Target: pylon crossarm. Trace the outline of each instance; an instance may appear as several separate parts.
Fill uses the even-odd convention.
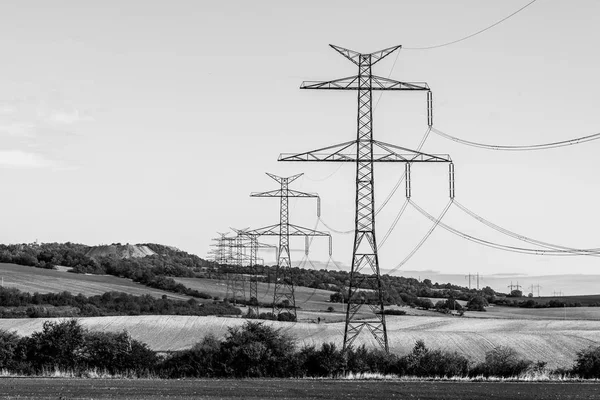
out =
[[[330,232],[319,231],[312,229],[299,226],[291,224],[289,224],[289,235],[292,236],[325,236],[329,237],[330,236]]]
[[[355,64],[358,65],[360,64],[360,59],[361,53],[338,46],[332,44],[328,45]],[[371,65],[372,65],[384,58],[396,50],[401,48],[401,45],[397,45],[382,50],[371,53]]]
[[[277,176],[273,174],[267,172],[266,175],[267,175],[271,178],[277,182],[281,184],[282,184],[284,180],[284,178],[287,183],[288,184],[294,181],[304,174],[302,173],[298,174],[285,178]]]
[[[302,153],[281,153],[277,161],[324,161],[347,162],[352,162],[356,161],[356,146],[357,140],[346,142]]]
[[[423,82],[403,82],[394,80],[387,78],[371,75],[371,90],[408,90],[429,91],[430,89],[427,83]]]
[[[318,89],[341,90],[355,90],[358,86],[358,76],[351,76],[328,81],[303,81],[301,85],[300,84],[300,89]]]
[[[373,160],[381,162],[384,161],[409,162],[452,162],[451,157],[447,154],[430,154],[398,146],[375,140],[373,140],[373,147],[383,150],[386,153],[375,152],[374,149]],[[399,153],[395,150],[401,151]]]
[[[299,89],[343,90],[363,90],[367,89],[376,90],[392,90],[429,91],[430,89],[426,82],[403,82],[394,80],[387,78],[372,75],[370,81],[366,86],[365,82],[359,81],[359,76],[354,76],[346,77],[329,81],[303,81]]]
[[[302,192],[296,191],[297,190],[288,189],[285,194],[282,190],[276,190],[265,192],[255,192],[251,193],[250,197],[296,197],[315,198],[319,198],[318,194]]]

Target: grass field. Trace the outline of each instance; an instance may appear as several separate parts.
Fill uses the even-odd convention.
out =
[[[149,294],[158,298],[166,294],[170,299],[188,300],[190,297],[147,287],[128,279],[107,275],[92,275],[76,274],[58,270],[50,270],[11,264],[0,263],[0,276],[3,280],[4,287],[19,289],[24,292],[35,293],[56,293],[64,291],[68,291],[75,295],[81,293],[87,296],[102,294],[111,291],[117,291],[135,295]]]
[[[571,367],[577,351],[592,345],[600,345],[600,322],[576,320],[542,320],[478,319],[454,317],[388,316],[387,323],[390,350],[397,354],[405,354],[411,350],[416,340],[423,339],[428,347],[459,352],[474,361],[482,361],[486,351],[500,345],[513,347],[525,358],[547,362],[549,367]],[[155,350],[166,351],[188,348],[210,333],[222,338],[226,334],[228,326],[239,326],[246,322],[241,318],[179,316],[123,316],[119,317],[97,317],[80,319],[85,326],[92,330],[119,332],[125,329],[130,332],[133,338],[146,342]],[[344,323],[285,323],[269,321],[265,323],[282,329],[297,339],[299,345],[308,344],[319,345],[324,342],[333,342],[341,346]],[[44,319],[2,319],[0,323],[0,329],[16,330],[22,336],[41,329]],[[375,347],[376,343],[369,333],[360,335],[355,343]]]

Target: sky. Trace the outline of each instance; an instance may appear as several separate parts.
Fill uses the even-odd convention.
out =
[[[278,153],[303,152],[356,138],[356,92],[298,90],[302,80],[329,80],[356,74],[356,67],[329,47],[330,43],[366,53],[401,44],[404,49],[375,65],[373,73],[402,81],[426,81],[433,90],[435,128],[463,139],[501,145],[522,145],[559,141],[592,134],[600,131],[599,89],[600,2],[540,0],[494,28],[456,44],[428,50],[413,49],[454,41],[491,25],[529,2],[521,0],[406,1],[209,2],[205,1],[3,1],[0,5],[0,162],[0,243],[73,242],[89,244],[156,242],[171,245],[205,258],[216,234],[234,228],[254,228],[279,223],[278,200],[251,198],[249,193],[278,189],[265,172],[286,176],[304,173],[290,188],[320,194],[323,220],[338,231],[354,228],[354,166],[347,164],[277,162]],[[577,248],[598,248],[600,184],[598,177],[600,141],[536,152],[503,152],[472,148],[431,134],[422,151],[452,155],[456,170],[456,199],[474,212],[503,227],[535,239]],[[382,271],[425,277],[439,274],[498,276],[558,276],[546,290],[561,290],[559,276],[600,274],[598,258],[586,256],[553,257],[518,254],[482,247],[438,228],[402,268],[396,268],[430,229],[431,223],[409,206],[379,253]],[[427,127],[424,93],[385,92],[374,110],[374,138],[408,148],[417,148]],[[437,216],[448,202],[447,166],[423,163],[412,168],[412,201]],[[327,240],[314,239],[309,257],[316,267],[347,268],[352,256],[352,234],[333,234],[333,257],[338,267],[328,263]],[[493,242],[531,247],[493,231],[452,206],[443,221],[461,231]],[[403,172],[403,164],[376,165],[376,206],[382,205]],[[314,200],[291,200],[290,221],[298,225],[326,230],[316,219]],[[405,200],[402,185],[377,217],[377,236],[382,239]],[[294,261],[303,259],[303,239],[292,240]],[[274,253],[264,253],[266,262]]]

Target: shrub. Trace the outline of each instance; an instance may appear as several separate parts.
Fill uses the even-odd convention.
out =
[[[346,365],[342,351],[337,348],[334,343],[323,343],[319,351],[313,346],[304,346],[296,355],[300,371],[300,375],[315,377],[336,377],[343,373]]]
[[[366,373],[375,373],[388,374],[397,373],[397,368],[398,358],[393,354],[388,354],[379,349],[367,350],[364,344],[363,345],[355,349],[351,347],[347,350],[346,357],[346,370],[355,374]]]
[[[82,353],[84,342],[85,329],[74,319],[58,322],[48,321],[44,322],[42,332],[35,332],[30,336],[26,342],[26,360],[30,362],[34,368],[38,369],[57,367],[64,370],[75,370],[79,365],[82,359]]]
[[[212,335],[207,335],[202,341],[196,344],[190,349],[176,352],[167,357],[159,368],[162,376],[169,378],[200,377],[218,377],[224,375],[224,368],[220,361],[221,342]]]
[[[16,354],[20,339],[16,333],[3,330],[0,330],[0,369],[9,369],[13,368],[16,362]]]
[[[431,350],[426,347],[424,341],[418,339],[411,353],[403,357],[398,360],[398,371],[403,375],[407,375],[423,377],[464,376],[468,374],[469,366],[469,360],[455,352],[454,353],[438,350]]]
[[[225,375],[235,377],[284,377],[289,376],[290,365],[292,361],[295,348],[294,340],[289,336],[276,329],[259,322],[248,321],[243,327],[230,327],[226,338],[221,346],[220,361],[225,367]]]
[[[583,378],[589,379],[590,378],[600,378],[600,346],[593,346],[586,349],[577,352],[577,357],[572,372],[578,375]]]
[[[147,345],[131,338],[128,332],[125,331],[120,333],[102,332],[90,332],[85,335],[84,346],[82,353],[82,360],[87,368],[96,368],[101,370],[105,370],[113,374],[121,372],[134,371],[139,374],[153,369],[157,359],[155,352],[149,349]]]
[[[487,352],[486,351],[485,361],[475,366],[471,373],[473,376],[482,375],[487,377],[491,376],[508,377],[517,376],[527,370],[533,364],[532,361],[521,359],[518,354],[514,349],[507,346],[499,346]]]

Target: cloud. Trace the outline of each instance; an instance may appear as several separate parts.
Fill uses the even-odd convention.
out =
[[[82,115],[79,110],[75,110],[70,112],[62,111],[55,111],[50,113],[47,118],[49,121],[60,124],[65,124],[69,125],[85,121],[91,121],[94,119],[90,116]]]
[[[33,123],[16,122],[0,126],[0,132],[4,132],[11,136],[20,137],[31,137],[35,136],[34,129],[36,128],[36,124]]]
[[[10,105],[4,104],[0,104],[0,114],[5,115],[13,114],[17,112],[17,109],[14,107]]]
[[[36,153],[28,152],[17,150],[5,150],[7,151],[0,150],[0,167],[15,168],[40,168],[57,167],[59,163],[48,159],[43,156]]]

